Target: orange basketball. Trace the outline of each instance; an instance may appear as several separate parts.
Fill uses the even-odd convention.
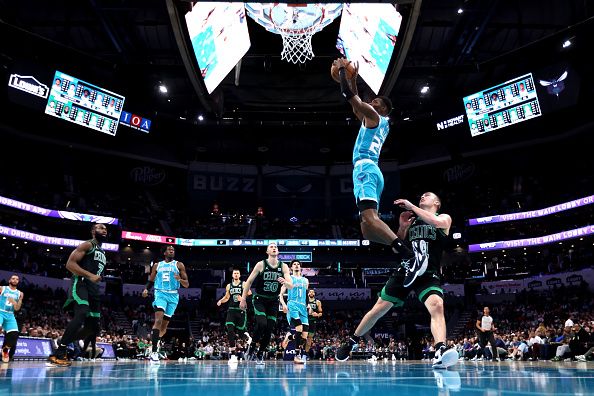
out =
[[[352,63],[353,62],[349,62],[345,68],[347,81],[348,80],[352,79],[355,74],[355,69]],[[339,71],[339,67],[332,65],[331,70],[331,75],[333,79],[333,80],[339,83],[340,81]]]

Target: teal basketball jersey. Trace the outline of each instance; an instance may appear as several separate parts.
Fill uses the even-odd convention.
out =
[[[366,128],[362,123],[353,150],[353,164],[362,159],[369,159],[378,165],[381,149],[389,133],[389,122],[387,117],[380,116],[379,124],[374,128]]]
[[[174,278],[175,274],[179,275],[179,270],[177,267],[177,260],[172,260],[171,262],[161,261],[157,264],[157,269],[154,287],[157,290],[173,291],[180,289],[180,282]]]

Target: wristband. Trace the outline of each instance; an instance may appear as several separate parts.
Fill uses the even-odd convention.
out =
[[[150,281],[150,280],[146,283],[145,288],[147,291],[151,289],[154,283],[154,281]]]
[[[347,101],[354,97],[355,95],[350,88],[346,78],[346,70],[344,66],[341,66],[339,70],[340,82],[341,92]]]

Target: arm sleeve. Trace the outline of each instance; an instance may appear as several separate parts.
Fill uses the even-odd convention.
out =
[[[354,97],[355,95],[350,88],[346,78],[346,72],[345,67],[341,67],[339,70],[341,92],[347,101]]]

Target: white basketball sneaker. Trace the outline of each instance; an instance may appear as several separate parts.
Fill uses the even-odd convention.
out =
[[[158,363],[159,361],[159,356],[158,352],[152,352],[149,357],[150,361],[154,363]]]
[[[436,351],[433,361],[432,367],[436,369],[444,369],[451,366],[455,365],[458,361],[458,353],[454,348],[448,349],[443,345]]]

